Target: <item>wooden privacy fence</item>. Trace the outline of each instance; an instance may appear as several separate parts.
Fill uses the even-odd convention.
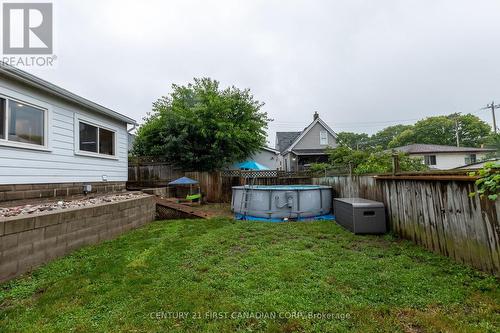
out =
[[[135,163],[129,163],[128,170],[128,175],[127,188],[134,188],[157,187],[166,186],[171,181],[183,176],[185,174],[182,170],[164,162],[137,162]]]
[[[311,178],[303,176],[287,177],[278,177],[267,172],[258,171],[254,172],[249,172],[245,171],[241,172],[234,170],[235,172],[220,171],[216,172],[185,172],[186,176],[199,181],[202,193],[204,194],[204,199],[209,202],[226,203],[230,203],[232,195],[232,187],[250,184],[257,185],[280,185],[303,184],[311,184]]]
[[[289,172],[274,170],[251,171],[235,170],[227,170],[211,172],[200,172],[196,171],[188,172],[182,170],[164,162],[156,162],[149,160],[136,160],[130,162],[128,170],[128,177],[127,188],[132,189],[152,187],[164,187],[171,181],[180,177],[185,176],[199,181],[202,192],[206,201],[210,202],[227,203],[231,202],[232,186],[244,185],[251,183],[255,185],[266,185],[311,184],[311,173],[303,172]]]
[[[413,179],[409,177],[387,177],[380,179],[369,176],[355,176],[353,177],[334,177],[314,178],[312,183],[333,186],[336,197],[357,196],[384,202],[386,206],[390,229],[402,237],[410,240],[430,250],[453,258],[458,261],[495,274],[500,277],[500,226],[498,220],[500,213],[500,205],[486,199],[480,199],[476,196],[469,198],[469,193],[475,191],[474,182],[466,178],[455,180],[451,177],[431,180]]]

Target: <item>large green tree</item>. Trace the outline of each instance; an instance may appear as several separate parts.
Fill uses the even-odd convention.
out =
[[[211,171],[246,158],[265,145],[267,124],[269,120],[266,113],[261,111],[263,104],[254,98],[248,89],[243,90],[233,87],[223,89],[219,88],[219,82],[208,78],[200,78],[185,86],[173,85],[171,94],[161,98],[154,102],[152,112],[148,114],[143,125],[138,130],[132,153],[137,156],[151,156],[163,158],[187,170]]]
[[[338,132],[337,135],[338,141],[343,145],[355,150],[364,149],[368,148],[370,145],[370,139],[369,135],[365,133],[343,132]]]
[[[413,125],[407,125],[399,124],[397,125],[389,126],[381,130],[370,137],[370,142],[372,146],[377,146],[383,149],[387,149],[390,142],[404,131],[411,128]]]
[[[458,131],[459,142],[461,146],[467,146],[476,147],[480,145],[490,133],[491,129],[489,125],[477,117],[471,114],[462,115],[456,114],[452,114],[447,116],[441,116],[429,117],[419,121],[413,126],[403,131],[389,143],[388,147],[394,147],[417,143],[426,144],[456,145],[457,141],[456,137]]]

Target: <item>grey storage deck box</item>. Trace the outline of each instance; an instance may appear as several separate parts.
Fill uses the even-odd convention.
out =
[[[334,212],[337,223],[356,234],[381,234],[387,232],[386,221],[384,204],[380,202],[359,198],[334,198]]]

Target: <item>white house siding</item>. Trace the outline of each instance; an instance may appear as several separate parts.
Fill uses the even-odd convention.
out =
[[[275,153],[267,150],[261,149],[261,150],[253,155],[252,155],[251,159],[263,165],[272,170],[276,170],[278,167],[278,154]]]
[[[336,147],[336,140],[334,136],[332,136],[327,130],[328,140],[328,145],[320,145],[320,131],[327,131],[320,123],[316,123],[310,130],[310,131],[303,136],[297,143],[294,147],[294,149],[312,149],[325,148],[329,146],[332,147]]]
[[[419,158],[423,160],[425,155],[436,155],[436,165],[428,166],[433,169],[445,170],[452,169],[462,166],[466,164],[465,160],[466,156],[470,155],[471,153],[432,153],[423,155],[421,154],[412,154],[411,157]],[[487,157],[485,153],[476,153],[476,160],[479,161]]]
[[[263,149],[261,149],[250,157],[249,156],[248,160],[252,160],[257,162],[263,165],[272,170],[274,170],[278,169],[279,165],[279,154]],[[245,161],[241,161],[241,162],[233,164],[230,169],[238,169],[238,164]]]
[[[128,161],[127,150],[128,141],[126,124],[98,113],[86,110],[57,98],[13,81],[0,78],[0,94],[43,107],[48,109],[48,147],[47,151],[31,149],[6,147],[0,143],[0,184],[66,183],[71,182],[96,182],[103,181],[103,176],[107,176],[107,181],[127,181],[127,165]],[[75,114],[82,116],[93,122],[116,130],[116,159],[80,156],[75,154]]]

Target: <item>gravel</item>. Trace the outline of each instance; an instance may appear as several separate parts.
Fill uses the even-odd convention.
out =
[[[27,215],[41,212],[63,210],[73,208],[86,207],[106,203],[117,202],[133,198],[138,198],[146,196],[146,194],[139,192],[132,192],[128,193],[124,193],[91,197],[67,201],[62,200],[55,202],[47,202],[39,204],[27,204],[19,206],[0,208],[0,219],[3,218],[21,215]]]

